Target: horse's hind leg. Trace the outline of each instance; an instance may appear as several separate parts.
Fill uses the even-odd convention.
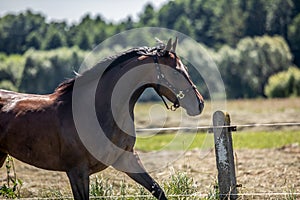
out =
[[[88,200],[89,198],[89,175],[87,170],[84,170],[79,168],[75,168],[67,172],[68,177],[70,182],[73,194],[75,200]]]
[[[158,199],[161,200],[167,200],[167,199],[163,191],[159,185],[145,170],[141,163],[139,158],[137,154],[131,153],[133,154],[124,154],[127,155],[122,157],[112,166],[119,170],[124,172],[130,177],[138,183],[145,187],[149,192]]]
[[[7,157],[7,153],[0,152],[0,169],[2,167]]]

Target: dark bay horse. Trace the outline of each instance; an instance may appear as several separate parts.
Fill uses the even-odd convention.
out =
[[[203,98],[191,80],[184,66],[175,51],[177,41],[172,44],[170,39],[168,44],[163,47],[147,47],[131,49],[117,56],[109,58],[83,73],[60,84],[52,94],[46,95],[23,94],[0,89],[0,165],[2,166],[8,154],[21,161],[43,169],[66,172],[71,185],[74,198],[83,200],[89,198],[89,176],[110,166],[122,171],[149,191],[158,199],[166,199],[164,192],[158,184],[151,178],[142,165],[138,156],[134,150],[135,138],[133,109],[139,97],[147,87],[152,87],[161,97],[163,96],[173,103],[172,109],[183,107],[189,115],[197,115],[202,112],[204,104]],[[102,69],[100,64],[110,61],[106,68]],[[95,130],[101,126],[101,131]]]

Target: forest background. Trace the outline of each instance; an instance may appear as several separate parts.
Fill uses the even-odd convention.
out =
[[[189,36],[204,46],[218,67],[225,85],[227,98],[287,97],[300,95],[300,0],[294,0],[176,0],[167,2],[157,11],[151,3],[146,5],[135,22],[131,17],[119,22],[109,22],[100,15],[93,17],[87,14],[77,23],[69,24],[65,21],[47,21],[45,16],[32,10],[17,14],[8,14],[0,18],[0,88],[22,92],[43,94],[50,93],[64,80],[72,77],[84,59],[92,49],[106,39],[121,32],[135,28],[146,27],[161,27],[176,30]],[[209,92],[202,80],[198,78],[195,82],[205,97],[209,98]],[[138,38],[151,42],[155,39],[146,34],[130,35],[133,42]],[[153,93],[143,96],[144,101],[154,100],[158,97]],[[193,55],[194,47],[190,44],[186,50],[186,56]],[[123,43],[124,47],[136,45],[134,43],[129,44]]]

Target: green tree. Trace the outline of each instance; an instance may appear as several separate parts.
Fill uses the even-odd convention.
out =
[[[5,89],[17,91],[20,84],[24,67],[25,60],[23,56],[17,55],[8,55],[10,56],[6,56],[0,57],[0,83],[1,81],[0,87],[1,89]]]
[[[49,51],[39,51],[31,50],[25,53],[25,60],[26,58],[23,75],[20,86],[20,91],[30,93],[36,93],[43,94],[50,93],[63,81],[67,78],[70,78],[74,76],[74,71],[76,71],[81,64],[86,53],[82,51],[77,48],[69,48],[71,49],[63,48],[53,50]]]
[[[151,6],[153,5],[149,3],[144,7],[144,11],[140,14],[139,19],[139,24],[142,26],[155,26],[156,24],[156,14],[153,6]]]
[[[106,34],[105,30],[101,27],[99,28],[101,28],[98,33],[95,34],[93,42],[93,45],[97,45],[101,43],[102,41],[106,39]]]
[[[174,25],[174,29],[183,33],[189,36],[190,37],[194,37],[194,34],[192,26],[190,21],[186,16],[182,15],[183,16],[180,16],[176,23]]]
[[[223,9],[223,17],[221,18],[220,25],[220,32],[219,37],[224,43],[229,45],[231,46],[235,46],[240,39],[244,36],[245,28],[245,16],[238,4],[234,3],[234,1],[232,0],[227,0],[224,2]]]
[[[255,97],[256,95],[263,96],[264,94],[264,86],[266,85],[268,78],[272,75],[288,68],[292,63],[292,56],[289,47],[286,42],[283,38],[278,36],[274,37],[266,36],[261,37],[255,37],[253,40],[249,38],[244,39],[240,41],[237,47],[241,54],[240,67],[242,67],[244,72],[241,76],[243,76],[244,80],[249,86],[248,97]]]
[[[0,78],[0,88],[3,89],[13,91],[18,91],[18,89],[11,81],[7,80],[1,80]]]
[[[28,48],[32,48],[37,49],[37,50],[41,48],[41,39],[36,32],[33,32],[29,34],[26,38],[26,45]]]
[[[52,33],[50,33],[48,34],[44,49],[47,50],[58,48],[64,46],[64,43],[62,38],[60,34],[56,32]]]
[[[8,54],[15,53],[24,53],[28,49],[27,42],[27,37],[34,31],[42,34],[42,31],[45,23],[45,19],[42,15],[38,14],[34,14],[29,10],[24,13],[18,14],[20,15],[15,15],[9,14],[1,18],[0,19],[0,41],[1,39],[0,47],[0,51]]]
[[[288,30],[288,38],[291,48],[292,51],[294,55],[295,64],[298,66],[300,66],[300,14],[298,14],[293,20],[291,24],[289,25]]]
[[[266,7],[265,5],[267,1],[259,0],[254,0],[250,1],[247,1],[246,8],[247,16],[245,26],[245,35],[248,36],[262,36],[266,31],[267,12]]]
[[[127,20],[125,22],[125,29],[128,30],[134,28],[135,24],[132,19],[133,18],[129,16],[128,18],[127,16]],[[150,27],[152,24],[149,24]]]
[[[84,31],[82,31],[79,37],[78,41],[78,45],[81,49],[86,50],[91,49],[91,45],[88,34]]]
[[[241,56],[239,51],[228,46],[229,45],[225,45],[218,51],[217,56],[213,57],[215,61],[219,67],[220,72],[225,85],[227,98],[242,98],[246,97],[249,90],[249,86],[247,84],[243,79],[243,75],[244,70],[240,65]]]
[[[213,0],[209,1],[203,0],[191,0],[189,1],[184,1],[183,7],[186,14],[191,21],[192,26],[194,30],[195,39],[200,42],[210,47],[214,47],[220,45],[218,44],[223,43],[221,37],[220,22],[222,18],[222,5],[224,4],[224,0]]]
[[[92,19],[89,15],[85,15],[87,16],[84,16],[79,24],[71,26],[69,29],[68,34],[68,38],[67,40],[68,46],[73,46],[75,45],[79,47],[84,50],[92,49],[93,47],[97,45],[104,40],[109,36],[115,34],[115,30],[117,26],[112,24],[108,24],[100,17],[102,16],[97,16],[96,19]]]
[[[270,35],[280,35],[286,39],[288,38],[287,33],[288,35],[288,26],[292,20],[293,9],[294,5],[292,1],[293,0],[274,0],[270,2],[269,3],[267,7],[268,7],[268,17],[267,15],[268,20],[266,21],[267,31]]]
[[[182,1],[178,1],[174,2],[175,1],[169,1],[168,3],[163,6],[162,7],[158,12],[157,20],[158,26],[169,28],[171,29],[174,28],[174,25],[180,16],[184,13],[184,9]]]
[[[278,97],[276,98],[281,97],[300,96],[300,71],[298,68],[294,67],[290,67],[288,70],[280,72],[271,76],[268,80],[268,82],[265,88],[265,93],[267,97],[271,98]]]
[[[46,50],[55,49],[61,47],[66,46],[66,33],[65,31],[66,27],[66,23],[63,22],[61,23],[52,22],[47,28],[47,32],[45,38],[44,44],[44,48],[42,48]]]
[[[284,39],[278,36],[277,37],[263,36],[264,37],[247,38],[243,39],[238,43],[236,48],[232,48],[224,45],[218,52],[217,56],[215,56],[215,60],[219,67],[226,87],[228,98],[251,98],[259,96],[264,96],[264,88],[270,76],[288,68],[292,63],[292,56],[288,46]]]

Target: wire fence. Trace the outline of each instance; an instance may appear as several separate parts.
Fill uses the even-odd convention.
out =
[[[300,193],[296,192],[297,193],[286,193],[271,192],[267,193],[244,193],[238,194],[239,199],[259,198],[265,198],[269,197],[278,198],[283,197],[286,199],[296,199],[300,197]],[[90,196],[89,200],[90,199],[95,199],[93,200],[102,199],[108,199],[112,200],[119,199],[125,200],[123,199],[142,199],[144,200],[145,198],[152,199],[156,199],[150,194],[148,195],[121,195],[101,196]],[[189,199],[194,200],[206,198],[208,197],[208,194],[194,193],[195,194],[183,195],[167,195],[167,198],[176,199],[174,200]],[[72,196],[65,196],[63,197],[56,197],[52,198],[47,197],[43,198],[39,197],[33,198],[21,198],[19,199],[26,200],[60,200],[64,199],[65,200],[75,198]],[[218,199],[217,195],[216,197],[215,195],[215,199]],[[212,195],[211,198],[209,199],[213,199]]]
[[[245,124],[241,124],[226,126],[205,126],[185,127],[172,127],[152,128],[142,128],[136,129],[136,132],[140,133],[145,132],[160,132],[175,131],[179,131],[179,130],[183,131],[187,131],[200,130],[210,132],[212,132],[213,129],[230,128],[231,128],[231,131],[234,131],[238,129],[239,128],[243,128],[262,127],[274,127],[293,126],[300,126],[300,122],[281,122],[277,123],[263,123]]]

